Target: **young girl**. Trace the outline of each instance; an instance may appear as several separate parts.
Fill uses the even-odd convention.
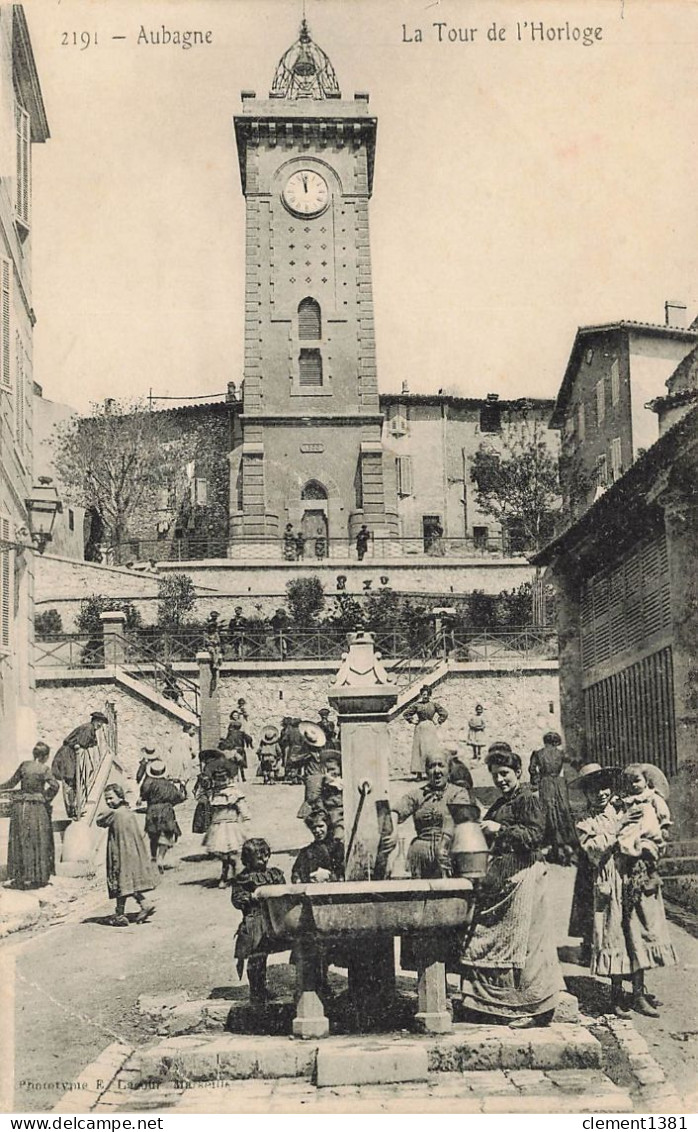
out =
[[[106,871],[109,897],[117,899],[115,913],[110,922],[113,927],[129,927],[129,921],[125,913],[126,900],[131,897],[139,904],[139,911],[134,921],[141,924],[155,912],[155,906],[146,904],[143,893],[154,889],[157,882],[138,821],[126,802],[122,787],[117,784],[109,784],[104,791],[104,799],[109,811],[97,818],[97,824],[108,829]]]
[[[262,776],[264,784],[272,784],[278,776],[277,772],[279,766],[282,762],[282,754],[279,742],[279,733],[276,727],[269,726],[264,729],[257,753],[259,764],[259,772]]]
[[[675,964],[676,956],[668,936],[658,876],[647,883],[647,874],[637,867],[643,852],[637,834],[638,819],[613,792],[621,773],[616,768],[599,768],[584,774],[583,786],[588,800],[588,816],[576,824],[581,846],[593,867],[594,889],[594,920],[591,963],[591,974],[611,977],[613,1012],[620,1017],[629,1017],[622,990],[623,979],[632,978],[632,1006],[637,1012],[650,1017],[658,1017],[658,1011],[646,994],[644,976],[645,970]]]
[[[265,925],[256,890],[263,885],[286,884],[285,877],[280,869],[267,865],[272,851],[264,838],[251,838],[242,845],[241,857],[243,869],[233,880],[231,899],[233,906],[242,912],[243,918],[237,932],[235,950],[238,974],[241,978],[246,960],[250,992],[250,1004],[261,1006],[267,1002],[266,967],[269,946],[264,934]]]
[[[314,883],[322,881],[336,881],[341,879],[344,873],[343,844],[332,835],[327,816],[323,810],[316,810],[304,820],[313,835],[313,842],[299,851],[293,866],[291,876],[291,883]]]
[[[218,884],[219,889],[227,886],[229,872],[235,873],[238,854],[246,839],[251,817],[243,791],[229,778],[225,768],[218,769],[214,768],[212,774],[212,789],[210,797],[211,813],[210,825],[202,843],[209,852],[221,859],[221,874]]]

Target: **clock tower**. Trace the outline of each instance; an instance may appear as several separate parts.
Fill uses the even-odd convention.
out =
[[[377,540],[397,534],[397,504],[394,469],[382,447],[376,364],[369,231],[369,202],[372,191],[377,120],[369,115],[368,95],[356,94],[353,101],[343,101],[330,59],[312,40],[304,19],[299,38],[280,59],[268,100],[244,91],[235,130],[246,213],[245,340],[243,410],[236,423],[231,458],[231,553],[249,556],[257,542],[268,547],[268,556],[277,556],[286,525],[305,535],[307,556],[344,557],[364,522]]]

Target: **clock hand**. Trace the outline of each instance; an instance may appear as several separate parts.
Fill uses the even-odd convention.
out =
[[[302,177],[304,191],[307,195],[308,188],[307,187],[307,178],[305,174],[303,174]]]

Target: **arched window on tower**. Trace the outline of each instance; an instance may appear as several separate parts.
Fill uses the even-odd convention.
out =
[[[317,301],[310,297],[305,297],[298,306],[298,336],[301,341],[318,341],[322,338],[321,329],[321,309]]]
[[[317,480],[311,480],[306,483],[302,490],[301,495],[301,500],[327,500],[328,496],[326,488]]]

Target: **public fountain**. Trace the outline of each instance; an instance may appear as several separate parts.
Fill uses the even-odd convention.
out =
[[[449,930],[463,927],[472,912],[473,882],[466,876],[432,880],[386,879],[387,855],[383,848],[390,826],[388,718],[398,694],[375,650],[372,633],[355,633],[348,636],[349,647],[328,697],[340,721],[345,829],[345,881],[337,883],[267,886],[257,890],[271,940],[293,944],[297,980],[296,1013],[292,1028],[296,1038],[318,1038],[329,1034],[329,1023],[321,996],[323,959],[329,947],[340,950],[348,970],[349,995],[357,1029],[371,1019],[389,1017],[395,998],[395,937],[409,939],[417,970],[417,1028],[434,1033],[447,1032],[452,1024],[446,992],[446,940]],[[481,875],[481,863],[465,855],[472,876]]]

